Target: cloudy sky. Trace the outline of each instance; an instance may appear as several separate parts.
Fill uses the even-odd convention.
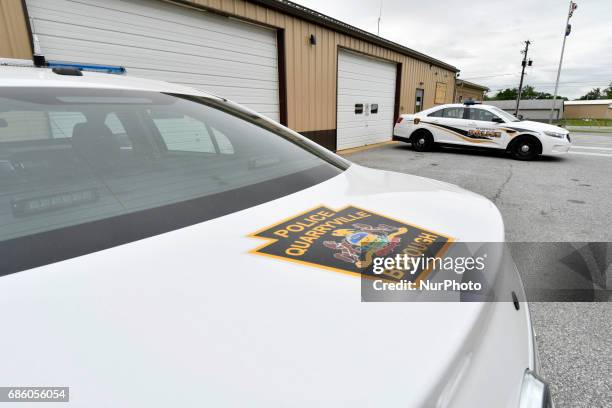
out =
[[[528,57],[534,61],[533,66],[527,70],[526,83],[546,92],[553,92],[563,35],[563,30],[570,0],[428,0],[383,0],[380,36],[450,63],[461,70],[460,78],[483,84],[494,90],[518,86],[520,76],[523,41],[528,39],[532,41]],[[612,0],[576,0],[578,7],[570,21],[572,30],[566,44],[559,94],[572,98],[579,97],[594,87],[605,88],[612,80]],[[301,4],[375,34],[381,0],[294,0]]]

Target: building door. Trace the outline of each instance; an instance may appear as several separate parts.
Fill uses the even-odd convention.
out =
[[[341,150],[391,140],[393,129],[396,86],[397,64],[380,60],[363,55],[339,49],[338,60],[337,130],[337,149]]]
[[[125,66],[129,75],[183,84],[224,96],[249,107],[275,120],[280,118],[279,99],[278,53],[275,30],[160,1],[144,0],[81,0],[77,2],[65,0],[25,0],[33,32],[39,40],[41,50],[48,60],[66,61]]]
[[[417,113],[421,111],[422,111],[423,107],[424,94],[424,90],[419,88],[416,89],[415,102],[415,107],[414,112]]]

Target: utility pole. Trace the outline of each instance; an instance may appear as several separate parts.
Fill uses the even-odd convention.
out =
[[[517,117],[519,111],[519,107],[523,85],[523,81],[525,73],[525,69],[527,65],[531,66],[533,61],[527,59],[529,45],[532,43],[528,40],[525,43],[525,49],[520,52],[524,54],[522,62],[522,69],[519,87],[518,89],[517,96],[515,114]]]
[[[567,18],[566,23],[564,27],[564,34],[561,52],[558,69],[554,91],[554,95],[549,118],[549,124],[552,123],[555,105],[555,102],[557,98],[558,87],[562,65],[563,58],[566,39],[569,35],[571,31],[571,26],[569,23],[569,21],[572,16],[574,11],[577,7],[577,4],[572,1],[570,1],[569,9]]]

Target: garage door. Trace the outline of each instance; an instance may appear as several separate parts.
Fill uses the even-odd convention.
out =
[[[394,122],[397,64],[386,62],[358,54],[341,50],[338,56],[338,87],[337,120],[337,146],[338,150],[391,140]]]
[[[48,60],[72,61],[126,66],[129,75],[133,75],[183,84],[218,94],[243,104],[275,120],[279,120],[279,103],[276,31],[208,13],[158,1],[144,0],[77,0],[26,0],[33,31],[37,35],[42,52]]]

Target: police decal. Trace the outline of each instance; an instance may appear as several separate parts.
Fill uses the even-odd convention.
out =
[[[360,208],[351,206],[336,210],[323,206],[319,206],[254,233],[249,237],[265,239],[266,243],[251,251],[251,253],[309,265],[331,270],[359,275],[374,275],[371,268],[374,257],[389,257],[401,254],[417,257],[424,256],[439,257],[453,240],[446,235],[431,231]],[[400,278],[395,275],[390,278]]]

